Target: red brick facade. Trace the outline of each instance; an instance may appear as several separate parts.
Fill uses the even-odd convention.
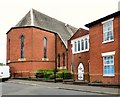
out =
[[[72,68],[71,67],[72,63],[74,66],[74,76],[77,81],[78,79],[78,66],[81,62],[84,66],[84,80],[90,81],[89,80],[89,51],[75,54],[72,54],[72,48],[71,50],[72,47],[71,40],[84,36],[89,34],[90,33],[86,30],[80,28],[71,38],[68,42],[68,69],[71,71]]]
[[[119,48],[120,38],[120,29],[119,31],[120,25],[119,26],[120,21],[120,17],[116,16],[118,17],[114,17],[113,24],[114,40],[113,42],[107,43],[102,43],[103,41],[103,26],[101,22],[94,25],[90,27],[90,31],[89,29],[90,35],[90,64],[89,68],[90,72],[90,82],[99,81],[105,83],[120,83],[120,70],[119,72],[120,68],[120,61],[119,57],[120,58],[119,54],[120,52]],[[114,62],[114,66],[115,76],[103,76],[103,69],[104,65],[103,64],[103,60],[102,53],[110,52],[114,51],[115,51]]]
[[[15,76],[15,72],[17,77],[20,72],[19,77],[23,76],[22,77],[26,76],[24,72],[29,73],[29,76],[34,76],[33,73],[40,69],[55,69],[55,33],[54,33],[37,28],[33,27],[28,27],[24,28],[12,28],[7,34],[7,62],[9,61],[8,65],[12,68],[11,69],[12,76]],[[65,67],[67,63],[66,51],[66,48],[63,43],[59,37],[58,35],[57,38],[57,53],[59,53],[62,59],[62,54],[65,53]],[[20,56],[20,39],[21,35],[24,35],[25,39],[24,44],[24,61],[21,61]],[[44,46],[43,40],[45,36],[47,39],[47,58],[48,59],[44,60],[44,49],[43,44]],[[62,61],[63,61],[61,58],[60,62],[60,66],[63,66]]]

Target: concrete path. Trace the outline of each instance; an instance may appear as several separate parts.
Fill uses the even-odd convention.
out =
[[[35,86],[36,85],[44,86],[49,87],[53,87],[59,89],[71,90],[78,91],[88,92],[97,93],[103,94],[114,95],[119,95],[120,97],[120,89],[114,88],[110,88],[100,87],[90,86],[86,86],[72,85],[65,84],[59,83],[54,83],[50,82],[52,83],[48,82],[34,81],[21,80],[13,79],[15,80],[11,79],[8,81],[6,82],[14,83],[27,84]]]

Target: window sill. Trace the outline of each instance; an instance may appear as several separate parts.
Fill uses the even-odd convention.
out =
[[[110,75],[102,75],[105,77],[114,77],[116,75],[112,74]]]
[[[26,61],[26,59],[25,58],[22,58],[18,59],[18,61]]]
[[[73,52],[73,54],[82,53],[89,51],[89,49],[87,49],[85,50]]]
[[[42,61],[49,61],[49,59],[47,58],[42,58]]]
[[[12,61],[8,60],[7,63],[10,63]]]
[[[114,39],[112,40],[102,42],[102,44],[104,44],[109,43],[114,41]]]

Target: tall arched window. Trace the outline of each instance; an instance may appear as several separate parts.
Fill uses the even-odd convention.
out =
[[[58,67],[60,67],[60,54],[58,54]]]
[[[44,58],[47,58],[47,38],[45,36],[44,41]]]
[[[63,53],[63,66],[65,66],[65,53]]]
[[[20,38],[21,42],[21,58],[24,58],[24,38],[23,34]]]

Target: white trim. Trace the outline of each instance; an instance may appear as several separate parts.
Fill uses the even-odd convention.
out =
[[[21,58],[19,59],[17,60],[19,61],[26,61],[26,58]]]
[[[7,63],[10,63],[12,61],[8,60]]]
[[[110,40],[101,42],[103,43],[101,44],[111,43],[109,42],[114,42],[114,39]]]
[[[72,42],[73,40],[73,42],[76,41],[87,38],[89,39],[89,34],[87,35],[85,35],[81,37],[76,38],[70,41]]]
[[[115,55],[115,51],[111,52],[102,53],[102,57],[106,56],[110,56]]]
[[[110,21],[113,21],[114,19],[115,18],[110,18],[112,19],[109,19],[105,21],[102,22],[102,24],[106,23]]]
[[[71,50],[72,48],[72,53],[75,54],[84,52],[89,51],[89,35],[90,34],[86,35],[85,35],[81,37],[79,37],[75,39],[71,40],[72,47]],[[88,41],[88,48],[86,50],[85,47],[85,41],[86,37]],[[81,42],[82,38],[84,41],[84,50],[81,49],[82,45],[81,46]],[[78,51],[78,41],[80,41],[80,51]],[[75,47],[74,48],[75,43],[75,41],[77,45],[75,46],[77,47],[76,50],[77,51],[74,51]]]
[[[111,77],[116,75],[114,74],[105,74],[102,76],[107,77]]]

